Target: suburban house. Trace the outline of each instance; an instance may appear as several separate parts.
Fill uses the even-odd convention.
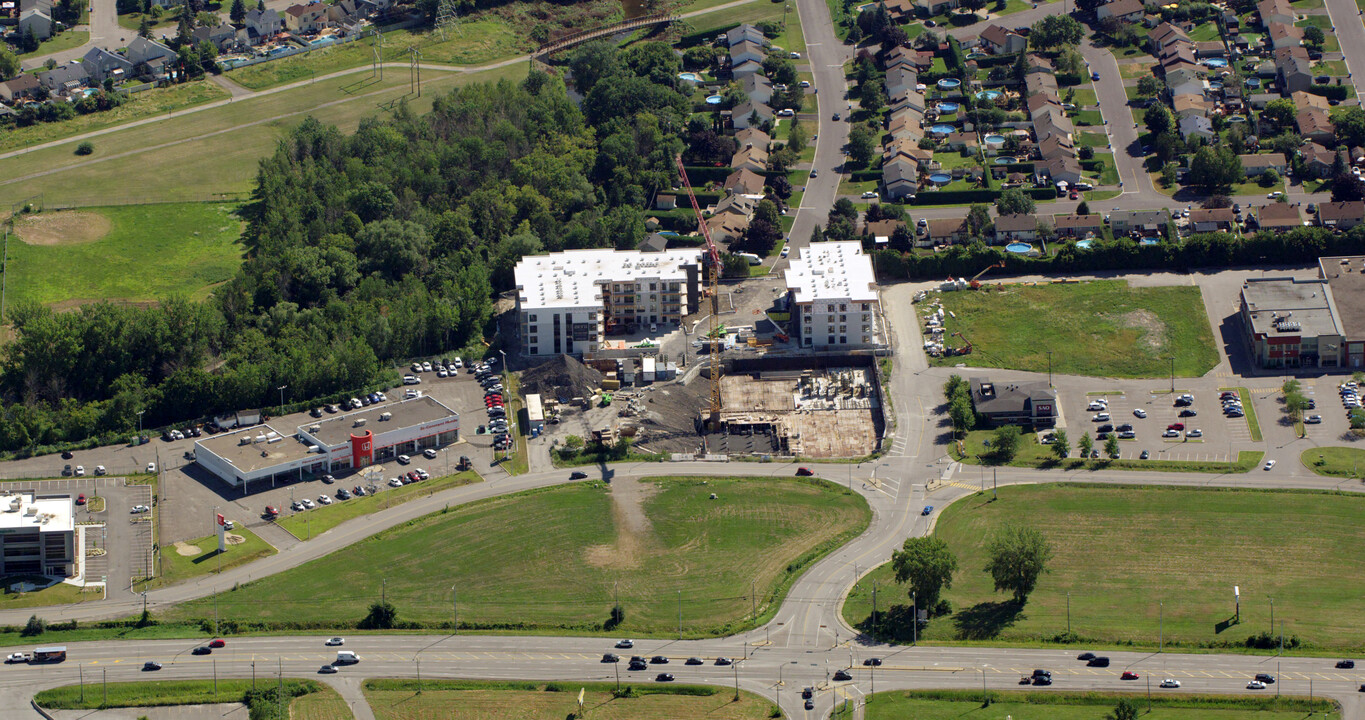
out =
[[[248,42],[253,45],[259,44],[265,40],[283,31],[284,27],[284,20],[276,10],[270,9],[263,10],[253,9],[247,13],[244,19],[245,25],[248,32]]]
[[[1097,214],[1081,215],[1059,215],[1053,215],[1053,227],[1057,236],[1079,238],[1101,236],[1103,231],[1103,221],[1102,216]]]
[[[1287,95],[1299,91],[1305,91],[1313,85],[1311,63],[1305,48],[1296,46],[1283,48],[1274,51],[1276,77],[1282,93]]]
[[[765,183],[764,177],[746,168],[740,168],[729,175],[725,181],[723,186],[726,192],[753,195],[762,195]]]
[[[746,39],[730,46],[729,51],[731,66],[735,67],[747,61],[752,61],[760,63],[767,57],[763,45]]]
[[[882,178],[883,198],[889,200],[899,200],[915,194],[918,188],[918,162],[903,156],[898,156],[884,163],[882,169]]]
[[[1349,154],[1345,149],[1335,151],[1315,142],[1310,142],[1306,148],[1299,150],[1305,160],[1311,173],[1316,177],[1325,178],[1332,174],[1336,159],[1340,155],[1345,163],[1349,164]]]
[[[1280,203],[1276,202],[1265,205],[1256,209],[1256,216],[1258,224],[1261,229],[1278,230],[1286,230],[1300,227],[1303,223],[1301,216],[1297,207],[1290,203]]]
[[[904,45],[897,45],[884,53],[882,57],[882,66],[884,70],[888,71],[897,66],[904,66],[913,70],[916,69],[917,51]]]
[[[230,50],[240,42],[246,43],[247,34],[245,30],[239,31],[230,24],[224,23],[214,27],[198,27],[193,30],[192,35],[196,43],[207,40],[217,47],[221,51]]]
[[[741,239],[747,230],[749,223],[749,218],[728,213],[723,215],[714,216],[707,219],[707,226],[714,242],[727,243]]]
[[[763,73],[763,67],[759,61],[749,60],[744,60],[739,64],[731,67],[731,72],[733,79],[739,81],[749,76]]]
[[[731,169],[746,169],[754,173],[762,173],[767,170],[768,158],[768,152],[763,149],[750,145],[742,148],[733,155],[730,165]]]
[[[770,138],[768,134],[757,128],[746,128],[735,133],[734,137],[740,147],[752,146],[767,151],[770,145]]]
[[[741,90],[750,100],[766,104],[770,103],[773,95],[773,85],[767,77],[758,73],[746,75],[741,81],[740,86]]]
[[[1272,22],[1269,27],[1267,36],[1271,49],[1277,49],[1301,46],[1303,39],[1303,30],[1290,24],[1278,22]]]
[[[761,30],[748,23],[744,23],[730,30],[726,34],[726,42],[727,46],[734,46],[746,40],[760,46],[766,46],[768,43]]]
[[[1302,137],[1323,145],[1335,145],[1335,130],[1326,110],[1314,107],[1308,107],[1298,111],[1296,118],[1299,133]]]
[[[328,6],[324,4],[297,4],[286,8],[283,17],[284,24],[287,29],[297,31],[314,31],[319,29],[325,24]]]
[[[63,66],[58,66],[50,70],[40,71],[37,75],[40,82],[54,94],[65,95],[76,91],[89,84],[90,78],[83,65],[79,62],[72,62]]]
[[[356,22],[367,16],[369,10],[367,6],[359,0],[340,0],[326,9],[326,18],[328,22],[337,25],[348,25]]]
[[[1208,111],[1208,103],[1202,94],[1200,95],[1178,95],[1173,98],[1172,103],[1176,116],[1180,118],[1195,117],[1207,117]]]
[[[970,237],[970,233],[965,218],[937,218],[928,220],[928,237],[933,245],[946,245],[966,242]]]
[[[1333,202],[1318,204],[1318,221],[1321,226],[1342,230],[1347,230],[1365,221],[1365,202],[1359,201],[1348,201],[1344,202]]]
[[[124,56],[133,64],[134,74],[145,78],[160,79],[168,75],[168,66],[173,65],[178,58],[177,53],[166,46],[153,40],[136,36],[126,50]]]
[[[1063,156],[1049,159],[1035,164],[1035,177],[1041,181],[1053,183],[1064,182],[1073,185],[1081,181],[1083,177],[1082,169],[1076,158]]]
[[[735,107],[732,112],[732,122],[735,129],[740,130],[755,126],[759,126],[774,119],[774,111],[766,104],[759,102],[749,101]],[[753,121],[756,115],[757,120]]]
[[[1111,18],[1118,21],[1127,22],[1133,22],[1141,20],[1145,13],[1144,6],[1140,0],[1114,0],[1095,9],[1096,18],[1102,22]]]
[[[1166,48],[1178,43],[1189,44],[1191,41],[1189,37],[1183,30],[1168,22],[1164,22],[1148,32],[1149,47],[1152,55],[1159,57]]]
[[[93,82],[97,84],[102,84],[107,80],[111,80],[116,83],[121,82],[131,77],[134,64],[121,55],[97,47],[89,50],[83,57],[80,62]]]
[[[1195,232],[1206,232],[1231,231],[1235,225],[1235,215],[1231,208],[1215,208],[1211,209],[1195,209],[1190,211],[1190,224]]]
[[[992,24],[980,33],[979,37],[982,47],[993,54],[1013,54],[1021,52],[1027,47],[1027,39],[1019,33],[996,24]]]
[[[0,98],[8,102],[13,102],[22,98],[31,98],[36,96],[41,85],[36,75],[28,74],[22,74],[10,80],[0,84]]]
[[[1136,231],[1141,232],[1161,232],[1171,220],[1167,210],[1131,211],[1115,210],[1109,216],[1110,225],[1115,237]]]
[[[903,65],[890,68],[886,73],[884,88],[890,101],[894,102],[908,93],[916,92],[918,81],[918,73],[912,68]]]
[[[1283,153],[1268,153],[1264,154],[1250,154],[1238,155],[1247,177],[1255,177],[1261,175],[1267,170],[1273,170],[1282,176],[1288,171],[1288,163]]]
[[[931,15],[937,15],[958,7],[959,5],[959,0],[914,0],[915,6],[919,8],[924,14]]]
[[[1325,111],[1330,111],[1330,104],[1326,97],[1303,91],[1292,92],[1290,98],[1298,109],[1313,108],[1318,108]]]
[[[1033,242],[1037,237],[1038,218],[1031,214],[1020,213],[1003,215],[996,218],[994,224],[994,238],[996,244],[1004,244],[1012,242]]]
[[[35,38],[42,41],[52,37],[53,21],[50,15],[50,11],[46,12],[40,8],[34,8],[21,11],[17,27],[20,34],[26,34],[31,31]]]
[[[1207,117],[1191,115],[1181,118],[1178,125],[1180,134],[1183,139],[1188,140],[1192,137],[1198,137],[1211,142],[1216,136],[1211,122]]]
[[[872,239],[872,247],[881,248],[889,247],[891,238],[899,232],[904,233],[906,228],[905,223],[899,220],[889,219],[864,223],[863,236]]]
[[[1287,0],[1264,0],[1256,5],[1262,27],[1267,28],[1273,23],[1293,24],[1295,17],[1293,9]]]

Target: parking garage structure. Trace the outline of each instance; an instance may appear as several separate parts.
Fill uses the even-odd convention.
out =
[[[396,403],[375,406],[298,426],[290,429],[268,424],[195,441],[195,459],[200,466],[228,484],[249,493],[253,482],[269,481],[269,487],[323,473],[342,474],[395,458],[402,454],[415,454],[427,448],[437,448],[459,441],[459,414],[435,399],[425,395]]]

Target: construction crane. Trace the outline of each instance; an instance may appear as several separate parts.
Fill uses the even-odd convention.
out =
[[[973,349],[973,346],[970,340],[965,337],[961,332],[954,332],[951,336],[960,338],[967,344],[960,348],[945,348],[945,354],[950,355],[966,355],[971,353]]]
[[[719,253],[710,233],[688,177],[681,156],[677,155],[675,160],[682,182],[692,206],[707,247],[708,281],[708,289],[711,305],[709,339],[710,371],[711,389],[708,413],[708,429],[718,430],[721,410],[720,373],[720,332],[718,316],[719,312],[719,275],[721,264]]]
[[[982,286],[977,280],[993,268],[1004,268],[1005,264],[1001,261],[1000,263],[992,264],[987,266],[970,280],[969,284],[972,290],[978,289]]]

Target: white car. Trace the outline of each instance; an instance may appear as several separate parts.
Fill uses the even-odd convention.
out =
[[[879,196],[876,191],[866,191],[860,196],[864,199],[875,199]]]
[[[1134,409],[1133,413],[1136,417],[1141,418],[1146,418],[1147,414],[1145,410],[1139,409]]]
[[[811,87],[811,83],[809,81],[803,80],[799,82],[799,87],[803,88],[807,88]]]
[[[328,495],[319,495],[317,502],[322,505],[329,505],[333,502],[332,498]]]
[[[1096,422],[1102,422],[1111,420],[1111,415],[1107,412],[1099,412],[1093,416],[1092,420]]]
[[[104,476],[107,472],[105,466],[101,465],[96,465],[94,471],[96,476]]]
[[[77,476],[85,476],[85,469],[80,465],[75,466],[74,475]]]
[[[1087,407],[1088,410],[1093,411],[1102,411],[1107,410],[1107,404],[1098,400],[1094,400],[1096,401],[1091,401]]]
[[[328,639],[325,643],[325,645],[330,646],[339,646],[344,645],[344,638],[340,637],[333,637]]]
[[[1202,437],[1202,430],[1198,429],[1191,429],[1186,432],[1186,437]]]
[[[304,508],[307,509],[312,509],[316,507],[316,504],[310,499],[305,498],[301,501]]]
[[[457,356],[453,360],[452,362],[455,368],[458,369],[463,367],[463,362],[461,358]]]
[[[136,505],[132,507],[130,512],[133,514],[145,513],[150,511],[149,507],[145,505]]]
[[[1275,199],[1280,197],[1284,195],[1284,193],[1279,191],[1268,193],[1267,198],[1270,199]]]
[[[777,117],[794,117],[795,113],[793,109],[787,108],[783,108],[777,112]]]
[[[790,247],[784,246],[780,253],[780,258],[787,258],[790,252]]]
[[[1246,689],[1265,689],[1267,685],[1263,682],[1258,680],[1252,680],[1247,684]]]
[[[423,372],[431,372],[433,369],[431,362],[422,362],[422,368]]]
[[[1163,432],[1162,437],[1166,438],[1170,438],[1179,437],[1179,431],[1172,429],[1168,429]]]
[[[429,459],[435,459],[438,454],[436,450],[431,448],[423,450],[423,455]]]
[[[393,487],[402,487],[404,483],[401,479],[397,478],[392,478],[388,484]]]
[[[1264,470],[1268,471],[1272,469],[1276,465],[1276,460],[1268,460],[1264,466]]]
[[[431,477],[425,470],[421,468],[417,468],[415,471],[421,480],[427,480]]]
[[[408,455],[403,454],[397,457],[397,461],[401,464],[405,465],[410,463],[411,459]]]
[[[5,663],[25,663],[30,661],[30,657],[27,653],[20,652],[8,654]]]
[[[1160,683],[1160,687],[1165,688],[1177,688],[1181,687],[1180,681],[1170,678],[1166,678]]]
[[[413,373],[422,372],[422,367],[421,363],[415,362],[410,366]]]
[[[149,462],[146,467],[146,472],[150,474],[156,473],[156,464],[153,462]]]
[[[791,51],[789,54],[789,59],[801,59],[801,54],[795,51]]]
[[[444,378],[448,377],[448,371],[443,367],[437,371],[438,378]]]

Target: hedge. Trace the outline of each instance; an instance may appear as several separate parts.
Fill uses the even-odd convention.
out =
[[[1348,90],[1346,85],[1314,85],[1308,88],[1307,92],[1317,95],[1325,97],[1330,100],[1336,100],[1341,101],[1347,99],[1348,95]]]
[[[987,189],[978,190],[923,192],[917,193],[914,205],[944,205],[982,203],[993,203],[1000,195],[1002,191]],[[1020,188],[1027,194],[1037,200],[1056,199],[1056,191],[1051,188]]]

